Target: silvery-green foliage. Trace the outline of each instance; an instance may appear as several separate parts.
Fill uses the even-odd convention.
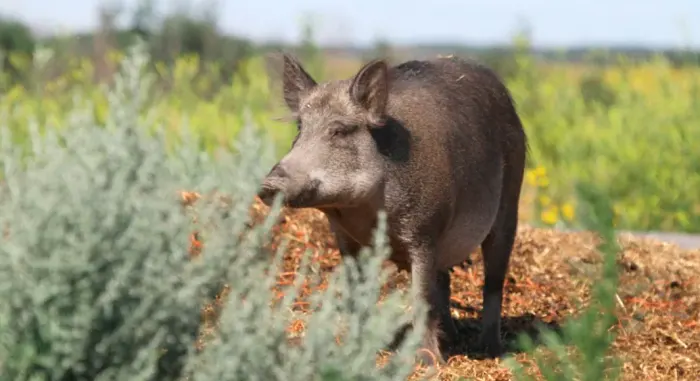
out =
[[[188,251],[191,220],[179,206],[178,191],[185,189],[206,189],[218,184],[220,177],[231,175],[255,180],[256,166],[251,155],[240,157],[235,167],[224,172],[207,158],[186,147],[171,157],[167,154],[162,136],[150,137],[138,121],[140,103],[147,92],[149,80],[139,73],[145,61],[142,55],[136,54],[126,64],[110,96],[111,112],[106,128],[96,126],[89,113],[79,111],[72,114],[64,131],[48,131],[44,137],[33,136],[30,160],[23,160],[17,147],[3,146],[2,160],[5,179],[0,196],[0,224],[6,231],[0,248],[2,339],[3,378],[18,380],[169,379],[179,375],[199,330],[202,303],[224,279],[223,268],[233,261],[228,253],[214,253],[207,262],[189,262]],[[237,182],[230,192],[240,194],[255,188],[245,182]],[[8,130],[4,128],[2,142],[11,142]]]
[[[275,282],[273,277],[260,278],[268,286],[264,288],[241,281],[250,275],[250,270],[239,268],[237,275],[231,278],[235,285],[223,311],[216,339],[204,349],[204,354],[194,366],[193,380],[228,380],[232,381],[253,380],[299,380],[402,380],[410,374],[422,331],[421,326],[410,333],[400,349],[383,368],[376,367],[377,350],[387,346],[408,314],[401,306],[406,302],[399,292],[392,293],[378,305],[380,283],[386,281],[388,273],[380,265],[389,253],[383,234],[375,234],[374,250],[364,250],[361,256],[362,277],[353,261],[344,262],[332,275],[327,289],[311,296],[309,301],[314,313],[308,316],[294,312],[291,305],[300,283],[291,286],[280,306],[269,309],[266,302],[273,294],[265,291]],[[305,322],[306,329],[301,345],[289,344],[285,330],[292,319],[299,319]],[[385,230],[385,216],[380,214],[378,233]],[[336,337],[340,337],[341,345],[335,345]],[[420,312],[425,312],[425,305],[419,305]],[[315,278],[310,270],[303,274]],[[301,269],[309,269],[305,262]],[[352,289],[346,286],[353,283]]]
[[[179,149],[167,151],[163,131],[142,106],[149,95],[150,78],[142,73],[148,57],[137,46],[125,63],[110,94],[110,114],[105,126],[98,126],[89,111],[75,110],[61,130],[48,130],[40,136],[34,127],[29,158],[11,143],[10,130],[1,125],[0,180],[0,379],[5,380],[261,380],[402,379],[410,370],[421,329],[414,330],[392,364],[380,371],[374,368],[375,352],[389,341],[401,317],[406,316],[395,294],[379,308],[375,303],[381,280],[379,261],[387,254],[381,227],[378,232],[378,249],[365,252],[364,280],[348,290],[345,265],[335,274],[327,291],[314,296],[312,303],[319,310],[307,318],[306,336],[301,347],[287,344],[285,329],[295,315],[290,308],[294,289],[279,307],[269,308],[273,280],[269,256],[263,248],[279,208],[278,204],[261,227],[247,228],[249,206],[274,152],[248,125],[238,137],[236,152],[216,160],[200,152],[196,137],[188,136],[184,125]],[[191,218],[179,205],[180,190],[195,190],[206,196],[214,191],[231,196],[231,204],[225,207],[216,203],[197,202],[194,212],[207,228],[202,232],[206,250],[198,260],[190,260],[188,236],[193,228]],[[197,354],[193,347],[202,327],[201,309],[225,284],[233,290],[224,308],[216,338]],[[335,335],[342,327],[346,333],[341,346],[335,345]]]

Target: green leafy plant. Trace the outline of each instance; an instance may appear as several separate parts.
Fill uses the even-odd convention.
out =
[[[617,265],[616,260],[619,249],[613,226],[613,209],[603,192],[595,186],[583,183],[577,189],[580,201],[579,217],[588,228],[594,230],[599,234],[601,241],[599,248],[603,256],[602,277],[593,286],[591,303],[581,315],[567,322],[562,329],[562,336],[548,329],[541,329],[541,337],[546,351],[538,351],[532,339],[526,335],[519,336],[518,345],[535,360],[538,369],[546,380],[573,380],[594,381],[606,379],[617,379],[620,368],[617,360],[610,355],[609,351],[615,337],[612,329],[616,323],[615,308],[615,298],[618,281]],[[535,380],[532,376],[525,373],[524,368],[512,358],[507,361],[518,380]]]

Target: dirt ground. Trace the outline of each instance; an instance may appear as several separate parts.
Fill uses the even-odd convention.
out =
[[[617,296],[617,335],[612,351],[623,363],[622,380],[700,380],[700,250],[684,250],[676,246],[647,239],[624,237],[619,239],[623,250],[619,256],[620,284]],[[521,224],[512,257],[506,288],[503,310],[504,341],[511,342],[519,332],[535,335],[535,324],[543,323],[555,329],[566,319],[577,314],[581,301],[584,308],[601,259],[595,248],[596,239],[592,233],[566,233],[529,227]],[[481,307],[482,262],[478,252],[472,254],[471,265],[455,268],[452,277],[453,315],[464,338],[461,348],[438,371],[435,380],[457,380],[461,377],[476,380],[510,380],[513,376],[500,360],[484,359],[474,352],[473,343],[477,334]],[[294,274],[298,269],[301,253],[309,248],[324,271],[331,271],[338,262],[339,256],[322,215],[312,210],[284,211],[281,222],[275,229],[274,246],[283,236],[290,240],[285,263],[285,272]],[[406,274],[398,273],[392,283],[404,288],[408,285]],[[251,211],[257,219],[261,219],[267,208],[257,203]],[[531,360],[524,353],[514,353],[522,364]],[[291,282],[293,278],[287,277],[280,282]],[[190,203],[194,196],[185,196]],[[298,326],[289,329],[296,330],[305,328]],[[420,374],[425,370],[417,369],[415,374]]]

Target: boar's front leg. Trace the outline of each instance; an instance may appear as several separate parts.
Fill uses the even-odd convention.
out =
[[[335,241],[341,257],[346,258],[352,258],[357,260],[362,246],[344,231],[338,224],[338,223],[330,219],[329,220],[329,226],[335,238]]]
[[[439,299],[440,315],[440,328],[441,338],[445,346],[450,346],[454,345],[458,336],[458,332],[451,315],[450,309],[451,289],[451,281],[449,271],[437,271],[437,283]]]
[[[343,259],[347,259],[351,258],[354,259],[343,264],[353,266],[356,274],[348,273],[347,284],[348,290],[352,290],[356,284],[365,282],[365,274],[363,270],[363,266],[359,259],[359,254],[362,247],[359,243],[350,236],[332,220],[329,220],[329,225],[334,236],[340,254]],[[355,305],[354,304],[349,308],[354,309]]]
[[[434,365],[435,361],[443,363],[445,359],[441,349],[452,344],[457,335],[457,331],[450,314],[449,302],[450,296],[450,279],[448,271],[437,271],[435,260],[436,253],[431,245],[417,245],[409,249],[411,260],[411,281],[415,297],[420,299],[428,305],[427,327],[424,334],[423,345],[419,360],[428,365]],[[414,316],[414,326],[416,322],[416,316]]]

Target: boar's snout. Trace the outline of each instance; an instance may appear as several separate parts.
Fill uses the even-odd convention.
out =
[[[282,165],[279,163],[273,167],[265,178],[259,191],[258,196],[265,205],[270,206],[272,203],[276,195],[281,192],[285,181],[288,177],[287,173]]]
[[[265,205],[270,206],[278,193],[283,196],[283,205],[296,208],[311,207],[315,207],[324,201],[319,192],[322,184],[320,179],[301,169],[306,167],[303,163],[285,158],[281,162],[274,166],[264,180],[258,196]]]

